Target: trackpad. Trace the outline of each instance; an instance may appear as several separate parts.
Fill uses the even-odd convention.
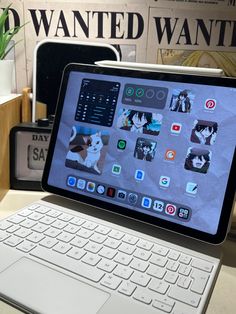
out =
[[[0,274],[0,294],[12,300],[26,308],[30,309],[34,312],[46,314],[63,314],[67,313],[74,314],[95,314],[110,296],[109,294],[57,271],[27,258],[22,258]]]

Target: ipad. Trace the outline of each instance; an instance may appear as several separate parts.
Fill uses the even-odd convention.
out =
[[[236,108],[234,104],[236,95],[235,80],[226,78],[198,76],[101,67],[79,64],[70,64],[65,68],[58,101],[56,116],[42,182],[44,190],[95,206],[99,210],[104,209],[193,238],[215,244],[222,242],[226,236],[235,192],[235,164]]]

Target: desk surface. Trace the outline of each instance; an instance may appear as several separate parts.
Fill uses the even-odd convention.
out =
[[[223,255],[224,255],[220,272],[214,289],[206,312],[208,314],[234,314],[236,307],[236,299],[235,295],[236,287],[236,240],[234,241],[227,239],[222,246]],[[6,217],[18,209],[47,195],[47,194],[42,192],[16,191],[9,191],[5,196],[0,203],[0,218]],[[0,313],[9,314],[21,314],[22,312],[11,307],[4,303],[0,301]]]

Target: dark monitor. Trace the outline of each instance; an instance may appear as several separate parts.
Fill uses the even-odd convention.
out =
[[[42,41],[36,46],[34,56],[33,96],[33,105],[32,120],[34,121],[42,117],[51,115],[55,113],[56,104],[63,70],[68,63],[77,63],[94,64],[94,62],[101,60],[110,60],[119,61],[119,55],[117,50],[111,45],[102,43],[97,43],[55,40],[46,39]]]

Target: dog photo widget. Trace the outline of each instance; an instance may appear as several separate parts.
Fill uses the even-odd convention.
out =
[[[204,149],[194,148],[190,147],[188,150],[187,155],[184,166],[186,170],[188,170],[201,173],[207,173],[209,166],[210,166],[211,158],[212,153],[208,150]]]
[[[109,132],[105,131],[77,126],[73,126],[69,145],[69,149],[67,153],[66,158],[65,165],[70,168],[76,169],[82,171],[90,172],[94,174],[101,174],[103,167],[108,146],[109,138]]]

